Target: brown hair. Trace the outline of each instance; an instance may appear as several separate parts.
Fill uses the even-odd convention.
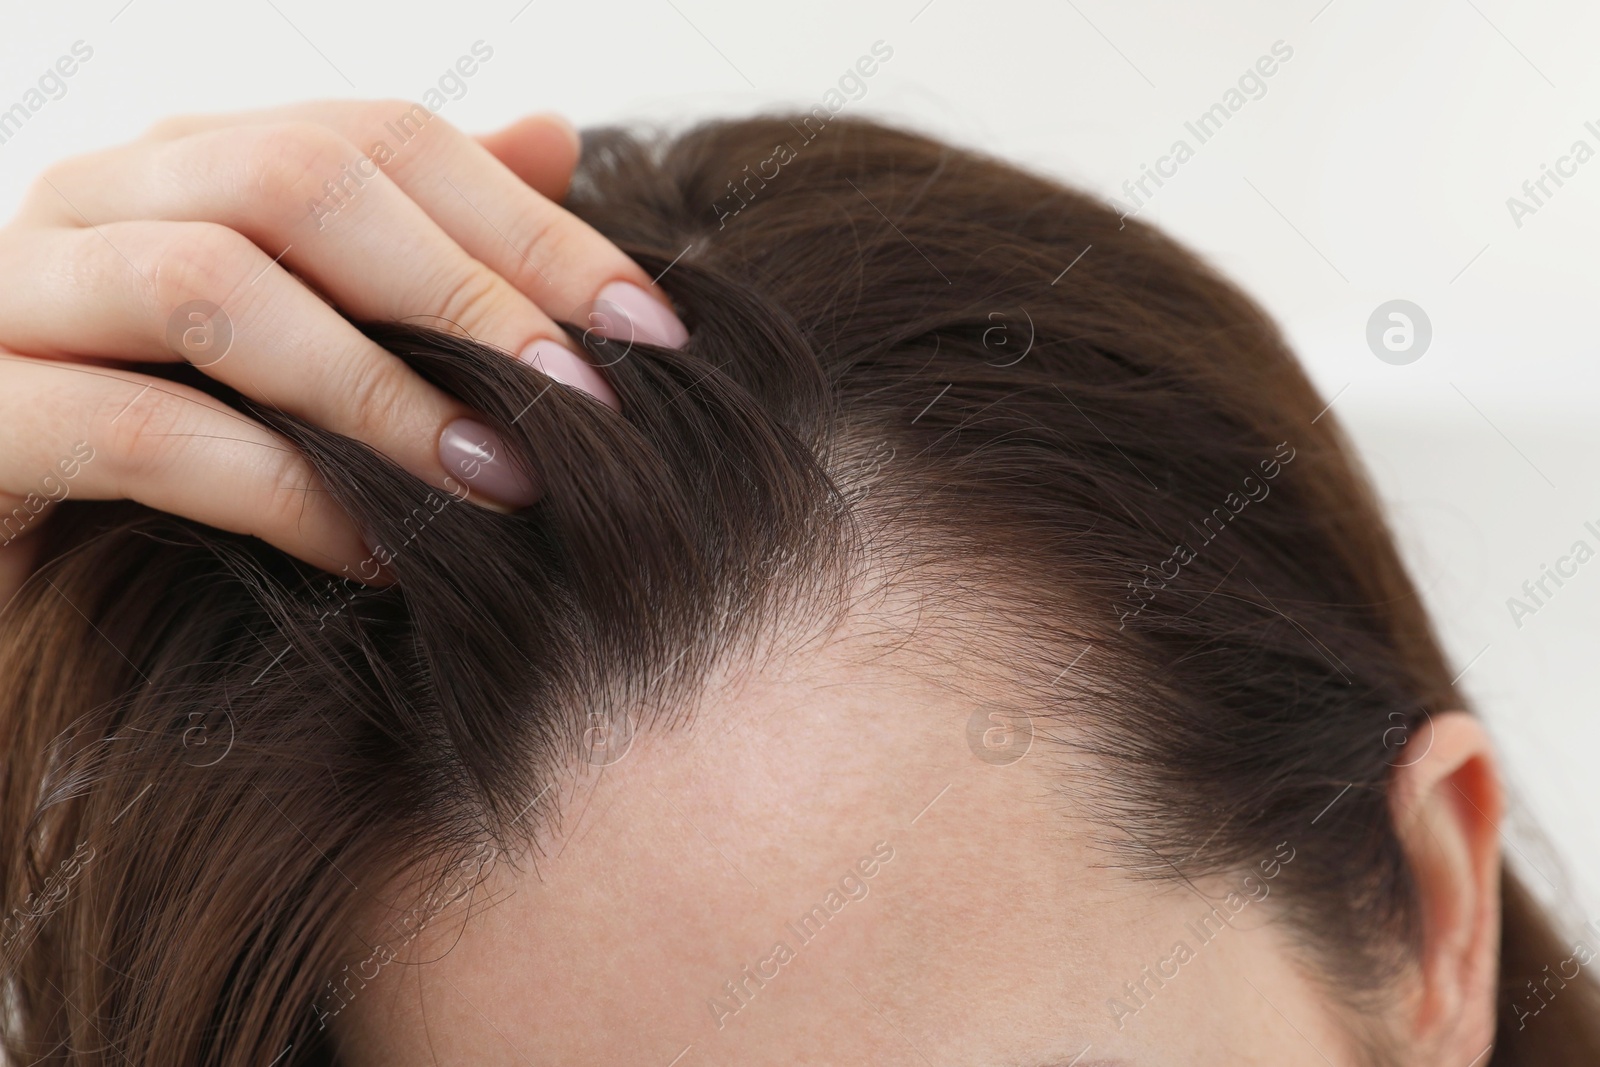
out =
[[[50,559],[1,617],[0,908],[4,908],[4,1047],[19,1064],[305,1064],[338,1062],[326,1024],[380,965],[360,942],[458,899],[487,862],[519,852],[532,825],[557,813],[544,787],[562,765],[585,758],[585,724],[642,707],[665,728],[698,678],[773,618],[836,603],[862,561],[896,560],[892,578],[929,600],[980,608],[995,624],[958,635],[989,646],[1034,718],[1061,721],[1102,771],[1086,793],[1130,869],[1184,879],[1246,867],[1288,841],[1282,900],[1332,989],[1354,1005],[1405,965],[1419,938],[1413,885],[1389,812],[1389,786],[1409,732],[1429,715],[1464,705],[1376,506],[1334,423],[1270,321],[1239,291],[1166,236],[1057,183],[911,133],[837,118],[818,131],[767,118],[709,124],[656,143],[611,130],[589,134],[570,206],[662,278],[692,329],[682,352],[606,341],[572,326],[622,397],[623,418],[470,340],[415,327],[367,324],[368,334],[487,417],[546,496],[513,516],[454,502],[360,445],[205,384],[303,447],[332,493],[378,541],[399,584],[377,589],[318,573],[257,542],[125,503],[64,503]],[[1600,1061],[1594,986],[1574,980],[1523,1028],[1511,1004],[1543,967],[1571,955],[1514,876],[1505,873],[1499,1066]]]

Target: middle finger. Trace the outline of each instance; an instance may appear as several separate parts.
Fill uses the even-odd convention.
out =
[[[363,175],[379,168],[466,251],[557,317],[586,324],[591,303],[600,300],[606,312],[593,318],[596,331],[622,341],[637,339],[674,347],[682,343],[686,333],[652,279],[610,240],[525,182],[479,142],[420,105],[394,99],[368,102],[316,101],[239,115],[192,116],[163,123],[150,136],[168,140],[240,123],[309,122],[326,126],[366,153],[347,161]],[[337,210],[352,180],[335,178],[317,211]]]
[[[615,408],[617,399],[602,377],[573,351],[557,323],[495,271],[465,252],[427,213],[378,168],[361,166],[362,157],[344,137],[317,123],[297,122],[212,129],[170,142],[146,142],[119,149],[89,167],[66,167],[49,184],[71,210],[62,221],[101,223],[149,218],[217,223],[237,231],[316,288],[351,318],[392,321],[431,316],[452,324],[478,340],[513,353],[559,379],[587,390]],[[102,179],[107,166],[115,166],[122,180],[113,184]],[[342,191],[337,201],[330,198],[329,189]]]
[[[136,221],[78,230],[48,229],[17,232],[0,244],[0,276],[16,277],[16,284],[0,288],[0,343],[38,357],[148,361],[186,359],[208,375],[257,400],[372,446],[436,487],[452,474],[488,498],[513,507],[532,503],[536,490],[513,469],[503,445],[467,407],[423,379],[400,359],[373,342],[241,234],[212,223]]]

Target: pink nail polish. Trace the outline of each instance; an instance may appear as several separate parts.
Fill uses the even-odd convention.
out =
[[[556,381],[588,393],[614,410],[620,411],[620,399],[600,372],[576,353],[557,342],[547,339],[534,342],[522,351],[519,358]]]
[[[539,495],[538,487],[513,466],[505,446],[493,429],[473,419],[458,418],[446,426],[440,437],[438,448],[439,457],[446,470],[479,492],[509,507],[524,507],[536,501]]]
[[[626,342],[636,340],[663,347],[678,348],[687,340],[688,331],[672,310],[637,285],[619,279],[604,286],[597,295],[595,303],[612,305],[623,313],[626,321],[612,322],[610,316],[598,316],[595,325],[596,331],[611,339]]]
[[[363,528],[360,534],[363,545],[369,555],[366,559],[380,563],[391,557],[387,550],[374,532]]]

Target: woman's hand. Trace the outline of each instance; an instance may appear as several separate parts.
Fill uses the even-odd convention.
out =
[[[138,373],[132,365],[185,359],[243,394],[370,445],[429,483],[505,508],[531,504],[536,491],[510,467],[492,431],[344,320],[411,320],[436,316],[615,407],[617,398],[600,374],[574,352],[555,320],[582,321],[589,302],[605,299],[618,312],[596,322],[596,331],[670,346],[682,343],[686,331],[645,273],[605,238],[558,206],[577,160],[577,138],[559,118],[534,117],[479,142],[412,104],[331,102],[232,116],[199,116],[164,122],[128,146],[69,160],[42,175],[0,241],[0,606],[31,570],[48,504],[61,498],[128,498],[224,529],[254,535],[310,563],[334,571],[370,556],[352,520],[326,497],[306,460],[279,435],[197,390]]]

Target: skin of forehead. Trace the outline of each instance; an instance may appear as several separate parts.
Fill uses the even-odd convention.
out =
[[[979,759],[969,742],[972,697],[929,676],[926,651],[864,657],[864,634],[849,624],[806,652],[708,688],[688,730],[641,731],[618,763],[566,781],[561,823],[540,832],[540,856],[495,866],[470,903],[437,919],[370,983],[359,988],[333,1022],[356,1064],[499,1063],[576,1064],[969,1064],[973,1067],[1106,1063],[1312,1063],[1339,1047],[1339,1036],[1292,960],[1267,903],[1253,904],[1119,1028],[1107,1004],[1147,974],[1180,940],[1198,946],[1193,924],[1212,906],[1189,887],[1132,878],[1097,844],[1108,830],[1082,820],[1061,781],[1073,768],[1060,724],[1039,723],[1029,752],[1009,766]],[[797,925],[816,906],[827,916],[819,929]],[[1226,895],[1226,881],[1198,890]]]

